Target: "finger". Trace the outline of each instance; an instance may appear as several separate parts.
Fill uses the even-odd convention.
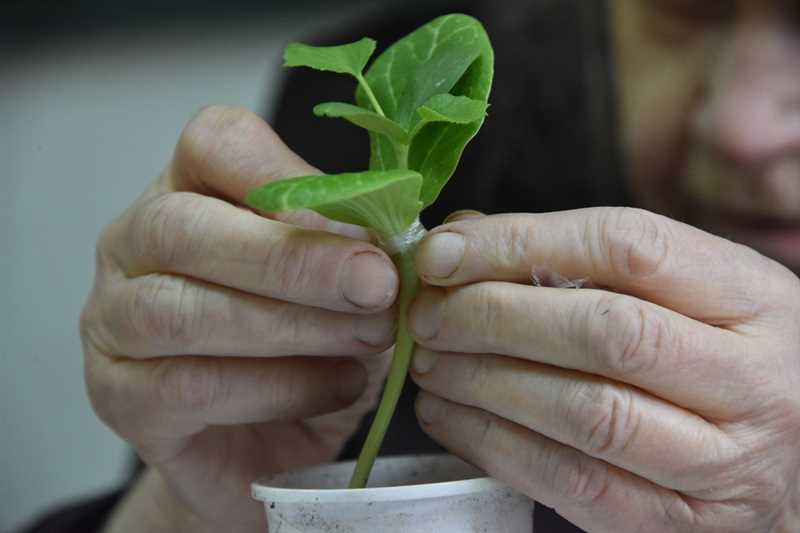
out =
[[[591,208],[558,213],[502,215],[456,222],[434,229],[420,245],[415,265],[425,281],[432,285],[453,286],[478,281],[495,280],[529,282],[533,268],[544,266],[569,279],[589,278],[596,284],[648,300],[691,317],[715,325],[737,325],[770,310],[771,301],[783,302],[781,280],[785,278],[785,269],[750,249],[665,217],[641,210],[628,208]]]
[[[690,493],[706,489],[710,472],[724,464],[723,450],[732,449],[725,434],[715,426],[696,415],[623,384],[577,372],[501,356],[439,353],[418,348],[414,358],[413,377],[421,388],[453,402],[482,409],[571,447],[650,480],[661,486]]]
[[[156,198],[130,213],[129,220],[103,235],[100,248],[109,250],[129,277],[161,272],[185,275],[255,294],[297,303],[350,312],[377,311],[390,306],[397,292],[398,282],[396,270],[386,254],[372,244],[269,220],[216,199],[193,193],[171,193]]]
[[[659,507],[662,500],[674,498],[668,491],[573,449],[562,445],[496,416],[474,408],[457,405],[424,392],[419,395],[417,403],[417,414],[424,430],[451,451],[484,470],[490,475],[505,482],[547,506],[555,508],[558,513],[577,525],[598,533],[636,531],[638,526],[664,524]],[[588,511],[590,517],[581,516]],[[658,531],[671,531],[665,527]],[[591,518],[586,523],[580,519]]]
[[[385,381],[392,363],[392,350],[390,349],[380,354],[357,358],[358,362],[367,370],[367,385],[357,401],[351,404],[347,408],[323,415],[304,419],[304,427],[315,434],[319,442],[327,442],[330,449],[339,449],[342,442],[342,435],[354,434],[362,422],[363,417],[375,408],[383,391]]]
[[[426,288],[411,307],[409,315],[410,327],[418,343],[433,350],[454,352],[502,354],[606,377],[642,388],[660,397],[712,418],[727,419],[760,407],[753,404],[752,390],[757,390],[767,371],[753,354],[748,339],[727,330],[700,323],[673,311],[629,296],[591,289],[569,290],[526,286],[500,282],[484,282],[457,288]]]
[[[322,174],[319,170],[306,162],[289,148],[262,118],[245,108],[220,105],[212,105],[203,109],[190,121],[179,138],[171,165],[160,178],[154,190],[163,192],[176,191],[197,192],[204,195],[218,196],[238,205],[244,205],[246,197],[252,190],[272,181],[293,177]],[[276,219],[303,227],[323,230],[365,240],[369,238],[367,232],[362,228],[329,220],[311,211],[297,211],[273,214]]]
[[[684,496],[531,431],[509,421],[476,408],[456,404],[421,391],[417,401],[417,416],[423,429],[432,437],[454,453],[547,506],[552,507],[569,521],[589,531],[600,533],[619,533],[639,531],[657,531],[661,532],[698,531],[713,521],[718,531],[734,531],[743,517],[724,504]]]
[[[262,360],[241,358],[225,359],[206,357],[166,358],[151,360],[134,360],[123,358],[110,358],[95,352],[87,355],[86,370],[89,394],[98,416],[124,438],[130,441],[154,463],[170,459],[186,445],[188,439],[211,425],[237,425],[278,420],[295,420],[342,409],[357,399],[366,385],[367,379],[365,369],[356,361],[301,357]]]
[[[454,453],[545,505],[551,507],[574,524],[596,533],[621,533],[645,531],[671,532],[700,531],[714,521],[714,531],[733,531],[743,517],[724,505],[683,496],[630,473],[531,431],[511,422],[476,408],[456,404],[421,391],[416,407],[421,426],[429,435]]]
[[[95,308],[88,311],[94,316],[91,331],[87,331],[104,353],[125,355],[140,358],[174,355],[200,355],[274,357],[290,355],[362,355],[379,353],[393,343],[394,313],[387,311],[372,315],[346,314],[264,298],[184,277],[156,274],[107,285]]]
[[[443,224],[454,222],[461,220],[465,220],[473,218],[481,218],[486,216],[485,214],[479,211],[474,210],[470,209],[464,209],[455,211],[450,214],[444,219]]]

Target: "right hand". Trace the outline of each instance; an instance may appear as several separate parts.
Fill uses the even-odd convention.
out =
[[[264,121],[246,110],[216,106],[202,110],[183,131],[172,161],[141,198],[104,230],[98,242],[95,286],[80,318],[87,388],[96,414],[134,447],[149,468],[113,518],[109,531],[135,531],[150,522],[149,530],[265,532],[264,509],[249,497],[251,480],[294,467],[333,460],[365,414],[375,405],[388,366],[394,319],[390,310],[398,290],[398,276],[388,256],[369,242],[364,229],[335,223],[309,212],[273,216],[255,213],[243,206],[245,195],[254,188],[275,179],[319,173],[286,147]]]

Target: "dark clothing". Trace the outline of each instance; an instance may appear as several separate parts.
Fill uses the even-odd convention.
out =
[[[382,11],[378,19],[362,21],[351,30],[316,40],[319,45],[354,41],[368,34],[379,42],[379,50],[434,17],[449,12],[464,12],[478,17],[486,27],[496,52],[496,72],[489,115],[484,127],[466,151],[458,170],[436,204],[423,213],[423,224],[432,228],[453,210],[469,208],[488,212],[543,212],[602,205],[628,205],[617,134],[613,67],[605,0],[531,0],[525,3],[453,2],[394,12]],[[332,173],[367,169],[369,157],[368,140],[363,131],[341,121],[315,118],[310,110],[315,104],[327,101],[352,101],[355,83],[348,77],[295,68],[288,75],[277,110],[273,126],[289,147],[321,170]],[[388,434],[382,454],[421,453],[442,450],[418,428],[413,407],[416,387],[409,379]],[[112,498],[67,511],[75,519],[65,520],[59,514],[35,527],[30,532],[93,532],[102,524],[113,502]],[[536,512],[536,533],[581,531],[540,505]],[[354,458],[365,437],[369,419],[344,449],[342,458]]]

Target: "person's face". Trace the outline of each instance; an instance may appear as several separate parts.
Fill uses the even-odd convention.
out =
[[[624,138],[635,198],[642,207],[675,217],[752,247],[800,273],[800,0],[613,0]]]

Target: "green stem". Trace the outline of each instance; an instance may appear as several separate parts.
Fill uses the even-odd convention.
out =
[[[415,345],[409,332],[407,314],[409,306],[419,290],[419,281],[414,266],[414,254],[416,245],[392,257],[401,277],[399,305],[398,329],[392,363],[384,392],[371,427],[358,459],[355,469],[348,488],[362,488],[366,487],[370,473],[383,441],[390,422],[392,418],[405,382]]]
[[[400,169],[408,169],[408,161],[410,146],[406,144],[396,144],[395,148],[397,159],[397,167]]]
[[[385,118],[386,116],[383,110],[377,100],[371,88],[366,80],[363,75],[360,74],[356,76],[359,83],[366,93],[372,105],[377,113],[381,116]]]

